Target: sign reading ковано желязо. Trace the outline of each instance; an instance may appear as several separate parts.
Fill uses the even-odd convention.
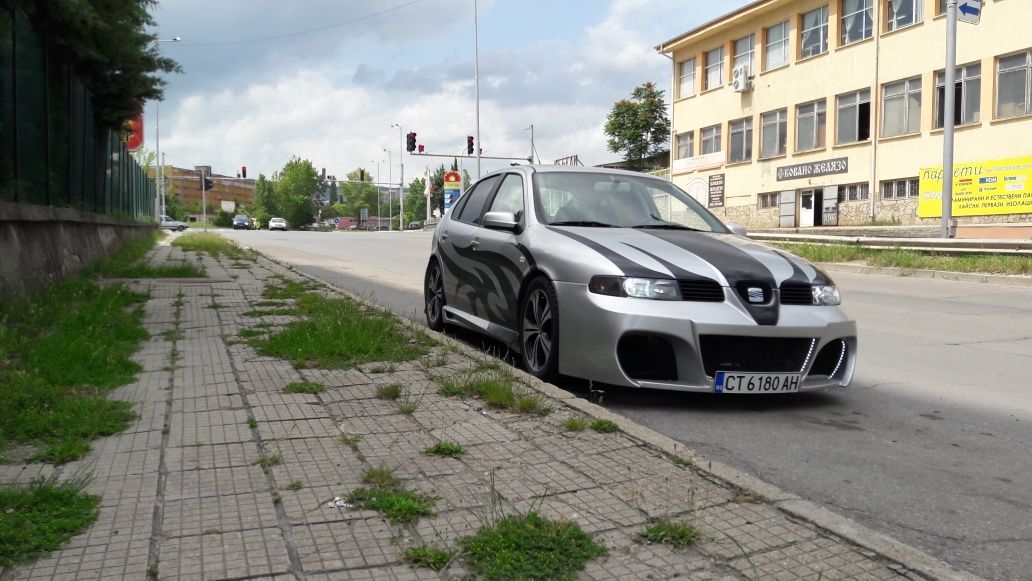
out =
[[[1032,156],[959,164],[954,167],[952,202],[952,216],[979,216],[1032,213]],[[922,218],[933,218],[942,216],[942,166],[921,169],[919,191],[918,216]]]

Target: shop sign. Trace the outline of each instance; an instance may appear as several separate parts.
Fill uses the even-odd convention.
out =
[[[712,208],[724,206],[725,183],[725,174],[714,174],[709,176],[708,189],[708,207]]]
[[[956,164],[953,173],[952,212],[953,217],[999,215],[1032,213],[1032,156],[1025,157]],[[919,187],[918,216],[924,218],[942,217],[942,166],[921,169]]]
[[[674,160],[672,168],[674,172],[687,172],[716,167],[723,165],[726,159],[726,155],[724,151],[718,151],[710,153],[692,157]]]
[[[822,161],[805,163],[786,166],[778,167],[776,171],[776,181],[782,181],[809,178],[835,174],[846,173],[848,170],[848,158],[844,157]]]

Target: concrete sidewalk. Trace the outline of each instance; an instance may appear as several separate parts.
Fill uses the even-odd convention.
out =
[[[438,396],[434,376],[464,372],[489,358],[442,336],[426,360],[344,370],[295,369],[289,362],[261,356],[238,338],[241,330],[261,322],[283,325],[290,317],[245,317],[272,276],[301,277],[264,257],[246,267],[160,245],[150,261],[199,260],[209,279],[130,281],[132,288],[150,293],[144,322],[153,337],[135,357],[145,371],[112,396],[134,402],[141,418],[129,431],[96,441],[88,459],[55,469],[40,465],[1,467],[0,481],[25,481],[41,474],[67,478],[89,470],[94,478],[90,491],[103,496],[99,521],[87,532],[33,565],[2,572],[2,579],[416,579],[461,578],[467,574],[461,557],[440,573],[402,563],[405,548],[425,544],[453,547],[457,538],[476,532],[494,496],[509,513],[537,510],[547,517],[575,522],[606,546],[608,554],[589,562],[580,578],[609,579],[689,577],[695,579],[876,579],[971,578],[946,565],[731,469],[697,459],[673,442],[583,400],[519,374],[527,389],[540,390],[553,413],[541,416],[493,410],[476,401]],[[408,488],[437,496],[437,514],[412,525],[392,525],[377,512],[348,509],[331,502],[360,486],[364,469],[389,466]],[[647,523],[664,516],[687,520],[701,529],[703,540],[683,550],[642,543],[637,537]],[[402,383],[420,404],[412,415],[399,415],[392,403],[375,398],[377,385]],[[562,421],[580,416],[613,418],[623,430],[616,433],[568,432]],[[461,459],[429,457],[422,450],[441,441],[457,442],[469,450]],[[327,391],[314,395],[283,393],[286,384],[305,380],[324,384]],[[255,461],[278,452],[283,461],[263,470]],[[361,436],[356,444],[342,442],[341,433]]]

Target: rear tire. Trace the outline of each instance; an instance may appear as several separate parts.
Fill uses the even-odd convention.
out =
[[[428,266],[424,280],[424,310],[429,328],[435,331],[441,331],[445,325],[443,309],[445,305],[443,274],[440,264],[437,260],[432,260]]]
[[[545,381],[553,381],[558,375],[559,337],[559,314],[557,298],[551,282],[543,277],[537,277],[528,284],[520,304],[518,317],[520,353],[521,363],[527,372]]]
[[[185,231],[186,227],[181,225],[176,228],[177,230],[177,231],[181,232]]]

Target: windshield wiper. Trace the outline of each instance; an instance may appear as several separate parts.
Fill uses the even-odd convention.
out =
[[[595,221],[562,221],[560,222],[553,222],[548,225],[553,226],[571,226],[594,227],[617,227],[611,224]]]
[[[670,229],[702,232],[703,230],[686,226],[680,224],[663,222],[665,223],[646,224],[638,225],[631,227],[637,229]]]

